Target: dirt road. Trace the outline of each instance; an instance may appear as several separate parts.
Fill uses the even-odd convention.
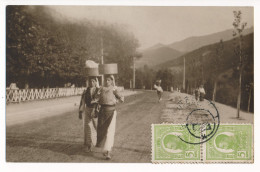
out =
[[[34,102],[16,105],[16,111],[11,108],[7,109],[6,153],[6,160],[9,162],[124,162],[128,163],[139,162],[150,162],[151,156],[151,124],[165,122],[185,124],[186,115],[191,109],[177,110],[180,104],[178,102],[188,96],[189,100],[194,97],[181,93],[176,93],[170,94],[165,92],[163,101],[158,104],[156,93],[152,91],[144,91],[144,92],[126,97],[125,103],[117,105],[118,111],[115,142],[112,154],[113,158],[109,161],[104,160],[102,154],[96,150],[91,153],[85,153],[83,145],[83,131],[82,120],[78,120],[77,108],[74,104],[75,101],[78,102],[79,97],[73,97],[49,101],[44,103],[38,102]],[[236,109],[216,102],[216,106],[220,114],[221,123],[253,123],[253,113],[241,112],[241,119],[234,118],[236,114]],[[44,118],[39,114],[48,114]],[[28,113],[21,112],[28,108]],[[206,101],[200,105],[207,105]],[[27,118],[32,116],[32,121]],[[47,110],[47,106],[52,107]]]
[[[7,126],[6,137],[6,160],[9,162],[129,162],[150,162],[151,156],[151,123],[160,123],[160,116],[164,108],[168,98],[169,93],[164,92],[164,100],[158,104],[156,92],[147,91],[142,93],[126,97],[125,103],[118,105],[118,111],[116,131],[114,148],[113,149],[112,160],[108,161],[104,160],[102,154],[96,151],[91,153],[84,152],[83,141],[83,133],[82,120],[79,120],[75,108],[70,112],[42,119],[21,124]]]

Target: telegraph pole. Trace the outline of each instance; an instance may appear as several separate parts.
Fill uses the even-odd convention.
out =
[[[135,88],[135,57],[133,57],[133,91]]]
[[[183,78],[183,89],[185,92],[185,56],[184,58],[184,65]]]
[[[103,64],[104,64],[103,55],[104,51],[103,53],[103,39],[101,35],[101,56],[100,63]],[[104,76],[102,73],[101,78],[101,85],[104,85]]]

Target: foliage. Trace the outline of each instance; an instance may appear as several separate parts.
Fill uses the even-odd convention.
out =
[[[103,39],[104,59],[105,63],[118,63],[119,69],[119,84],[124,85],[133,76],[129,64],[136,53],[136,49],[138,46],[138,42],[134,36],[119,25],[112,25],[104,23],[95,23],[85,20],[81,23],[55,19],[49,13],[48,8],[40,6],[7,6],[6,11],[6,37],[7,45],[6,50],[7,82],[7,86],[13,82],[17,83],[18,87],[23,88],[25,84],[29,84],[32,88],[63,86],[68,81],[82,87],[85,83],[84,65],[86,60],[93,60],[99,63],[101,54],[101,39]]]

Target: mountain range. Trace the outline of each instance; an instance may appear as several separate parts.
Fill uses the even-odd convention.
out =
[[[159,43],[152,46],[142,51],[142,58],[138,59],[136,63],[137,68],[143,67],[144,65],[148,65],[149,67],[160,66],[162,66],[159,64],[167,63],[167,61],[170,61],[175,59],[187,53],[197,49],[201,47],[219,42],[222,38],[223,41],[231,40],[233,37],[233,29],[229,29],[227,30],[211,34],[200,36],[195,36],[187,38],[181,41],[175,42],[167,45]],[[252,26],[251,28],[245,29],[243,32],[244,36],[254,32],[254,28]]]
[[[155,66],[157,65],[173,59],[183,54],[180,51],[176,50],[173,49],[167,46],[156,44],[156,45],[142,52],[142,58],[139,59],[136,64],[137,68],[142,67],[145,65],[151,66]]]

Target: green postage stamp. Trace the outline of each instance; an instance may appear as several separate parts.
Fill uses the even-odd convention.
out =
[[[172,162],[181,163],[189,162],[212,163],[218,162],[229,163],[234,163],[238,162],[245,163],[253,163],[253,124],[221,124],[218,126],[214,126],[214,124],[208,125],[198,125],[194,124],[192,125],[182,124],[152,124],[152,163],[168,163],[166,162],[174,163]],[[218,127],[217,128],[214,133],[212,132],[214,127]]]

